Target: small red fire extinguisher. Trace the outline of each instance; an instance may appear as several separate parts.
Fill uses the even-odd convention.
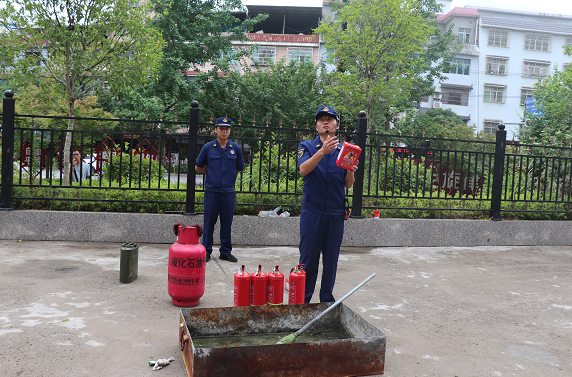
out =
[[[250,306],[251,284],[251,276],[245,271],[245,267],[246,266],[242,265],[234,276],[234,306]]]
[[[251,305],[255,306],[259,306],[266,305],[267,299],[268,275],[262,271],[261,265],[259,265],[257,271],[251,276],[252,280],[251,287]]]
[[[268,304],[273,305],[280,305],[283,303],[284,281],[284,276],[279,270],[279,266],[275,266],[272,271],[272,272],[268,274],[268,291],[267,300]]]
[[[305,288],[306,274],[303,268],[303,264],[300,264],[291,270],[289,278],[289,293],[288,304],[304,304],[305,298]]]

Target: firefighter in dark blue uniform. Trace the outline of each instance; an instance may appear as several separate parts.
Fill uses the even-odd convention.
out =
[[[238,172],[244,170],[244,161],[240,146],[229,139],[231,131],[232,120],[227,117],[220,117],[215,120],[215,128],[216,140],[206,143],[202,148],[197,158],[195,169],[206,176],[204,190],[204,228],[202,242],[206,249],[208,262],[211,258],[214,227],[220,216],[220,259],[232,262],[237,262],[237,258],[232,254],[231,229],[235,204],[235,183]]]
[[[357,165],[350,172],[336,166],[335,162],[340,149],[340,142],[335,135],[339,120],[337,112],[331,106],[320,106],[316,113],[316,130],[318,135],[315,139],[301,142],[298,147],[298,166],[300,173],[304,178],[303,197],[300,221],[300,263],[304,265],[306,273],[305,302],[309,303],[312,297],[317,279],[320,256],[322,253],[322,275],[320,293],[320,302],[331,302],[335,301],[332,291],[334,287],[336,275],[339,252],[342,241],[344,228],[345,200],[345,189],[351,187],[354,183],[354,175]]]

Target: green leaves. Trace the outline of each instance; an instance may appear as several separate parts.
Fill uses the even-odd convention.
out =
[[[542,110],[543,114],[539,116],[535,116],[525,112],[526,124],[519,136],[525,142],[537,143],[545,145],[562,146],[568,147],[572,146],[572,71],[570,67],[563,71],[556,70],[552,75],[537,83],[533,91],[533,94],[536,100],[536,107]]]
[[[327,95],[333,98],[336,106],[344,113],[353,115],[357,110],[366,110],[372,125],[377,128],[383,127],[396,114],[410,107],[413,100],[417,100],[431,89],[433,79],[439,75],[439,71],[429,70],[430,66],[451,53],[448,43],[436,43],[432,40],[448,41],[451,35],[440,32],[434,19],[438,6],[434,0],[387,0],[383,1],[355,0],[341,8],[335,20],[322,22],[315,32],[321,34],[327,48],[333,51],[331,62],[336,64],[337,68],[328,84],[324,89]]]
[[[426,137],[458,139],[474,139],[474,129],[466,125],[462,118],[450,110],[440,109],[431,109],[426,112],[422,113],[415,112],[408,115],[395,124],[395,130],[401,135]]]
[[[67,103],[71,103],[92,93],[100,83],[105,82],[110,89],[116,92],[123,92],[131,86],[150,81],[160,61],[163,42],[158,30],[152,27],[149,22],[149,8],[142,4],[136,6],[129,0],[102,0],[91,2],[80,0],[58,0],[48,1],[26,0],[14,0],[5,8],[0,11],[0,23],[11,31],[0,35],[0,55],[6,66],[11,67],[5,73],[8,80],[18,87],[36,84],[40,78],[52,80],[59,85]]]

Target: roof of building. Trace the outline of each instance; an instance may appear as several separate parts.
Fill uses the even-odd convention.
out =
[[[529,18],[523,19],[488,16],[484,15],[481,18],[481,25],[484,27],[494,27],[516,30],[525,30],[564,35],[572,35],[572,22],[563,23],[553,22],[542,22],[542,21]]]
[[[474,8],[462,7],[453,7],[448,13],[442,14],[437,15],[437,21],[443,23],[447,22],[453,17],[470,17],[472,18],[480,16],[478,10]]]
[[[296,34],[281,34],[259,33],[248,33],[246,36],[249,41],[256,42],[273,42],[294,43],[298,43],[319,44],[319,36],[315,34],[314,35]]]

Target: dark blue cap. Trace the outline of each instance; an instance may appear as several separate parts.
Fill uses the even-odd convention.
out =
[[[225,126],[230,127],[232,126],[232,122],[231,118],[227,117],[218,117],[220,118],[216,118],[215,125],[216,126]]]
[[[336,119],[337,121],[338,117],[338,114],[334,108],[330,106],[328,106],[323,105],[318,107],[316,112],[315,119],[317,120],[320,116],[324,115],[328,115]]]

